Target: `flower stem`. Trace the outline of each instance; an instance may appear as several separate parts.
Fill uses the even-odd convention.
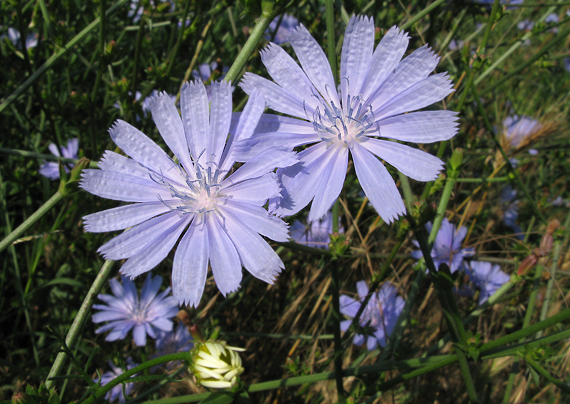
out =
[[[273,10],[270,6],[268,10],[264,9],[249,37],[230,68],[224,79],[226,82],[235,82],[241,75],[242,70],[262,38],[270,23],[277,14],[277,10]],[[266,3],[269,7],[269,2]]]
[[[100,387],[95,393],[81,403],[84,404],[89,404],[93,402],[104,395],[113,388],[119,384],[126,381],[136,374],[157,365],[168,362],[180,360],[183,360],[190,363],[192,359],[190,352],[180,352],[177,353],[166,355],[150,360],[127,371],[103,386]]]
[[[83,326],[95,299],[99,293],[111,270],[114,261],[107,260],[102,267],[86,296],[66,336],[66,345],[71,349],[75,343]],[[46,387],[51,388],[54,382],[50,378],[57,376],[63,367],[66,357],[65,353],[59,352],[48,375],[46,383]]]
[[[64,198],[64,195],[58,191],[43,205],[27,219],[18,227],[0,242],[0,252],[2,251],[10,245],[17,239],[36,222],[52,208],[61,200]]]

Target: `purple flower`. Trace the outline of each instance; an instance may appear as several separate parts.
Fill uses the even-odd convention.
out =
[[[278,16],[271,22],[266,32],[266,39],[271,39],[271,37],[277,28],[277,30],[274,37],[273,42],[280,45],[288,42],[289,35],[294,32],[295,28],[299,25],[299,20],[295,17],[288,14],[284,14],[279,27],[277,27],[280,17]]]
[[[170,294],[171,288],[169,287],[157,296],[163,279],[159,276],[153,278],[150,273],[144,283],[139,300],[136,288],[133,282],[127,278],[122,278],[122,285],[115,279],[109,280],[114,296],[102,294],[98,295],[99,299],[103,301],[108,305],[93,304],[94,309],[102,310],[92,316],[92,322],[97,323],[108,321],[109,323],[97,329],[96,334],[112,329],[106,338],[107,342],[125,338],[132,328],[136,346],[146,346],[146,334],[156,339],[156,330],[171,331],[173,326],[172,319],[178,312],[178,306],[174,298]]]
[[[119,119],[109,131],[112,139],[132,160],[108,150],[99,164],[100,170],[84,170],[81,187],[91,193],[109,199],[136,203],[85,216],[85,231],[102,232],[129,229],[100,247],[98,251],[108,259],[128,259],[121,269],[122,273],[132,278],[150,270],[163,261],[182,235],[174,256],[172,279],[174,297],[179,304],[198,305],[205,286],[209,263],[219,289],[224,296],[240,287],[243,266],[257,278],[271,283],[284,267],[282,261],[261,235],[277,241],[288,241],[288,228],[286,223],[268,213],[263,207],[269,198],[279,195],[279,188],[274,169],[297,163],[294,153],[278,148],[267,149],[232,172],[235,158],[233,145],[237,139],[249,137],[256,126],[265,106],[263,95],[257,92],[250,97],[243,112],[232,121],[231,84],[218,82],[212,84],[212,101],[210,107],[204,85],[200,81],[184,84],[181,93],[182,118],[168,95],[162,92],[151,104],[152,115],[161,135],[178,160],[174,162],[165,152],[139,130]]]
[[[100,385],[103,386],[107,384],[124,373],[122,369],[118,367],[114,366],[113,361],[108,362],[112,370],[106,372],[101,376],[100,381]],[[126,399],[123,393],[123,384],[121,383],[112,388],[111,390],[106,393],[105,397],[110,403],[118,399],[120,403],[125,403]],[[128,396],[134,387],[134,383],[125,383],[124,386],[125,394]],[[132,362],[131,358],[127,358],[127,371],[139,365]],[[98,379],[93,380],[97,383],[99,383]]]
[[[172,330],[168,332],[160,331],[157,333],[156,346],[156,354],[152,357],[157,357],[190,350],[194,346],[192,337],[184,324],[180,323],[176,326],[176,330]],[[165,364],[167,369],[171,369],[180,364],[180,361],[175,361]]]
[[[361,346],[367,339],[367,348],[371,351],[375,349],[378,343],[382,348],[386,346],[387,340],[394,328],[398,318],[403,309],[405,302],[403,298],[397,295],[397,289],[387,281],[378,292],[373,294],[370,299],[359,320],[359,325],[371,329],[370,335],[356,334],[353,339],[354,345]],[[365,281],[360,281],[356,284],[359,297],[359,302],[345,295],[340,295],[340,312],[344,315],[351,318],[355,317],[360,307],[362,302],[368,294],[368,287]],[[342,331],[347,331],[353,320],[346,320],[341,322],[340,326]]]
[[[511,147],[517,148],[521,142],[541,129],[542,125],[536,120],[526,116],[513,115],[506,118],[503,122],[503,134],[509,142]]]
[[[298,220],[294,222],[290,229],[291,238],[296,242],[314,248],[322,248],[329,249],[330,235],[333,229],[332,212],[329,211],[323,219],[311,222],[306,225]],[[338,227],[341,234],[343,231],[342,227]]]
[[[462,226],[459,230],[456,230],[456,226],[450,223],[447,218],[444,218],[435,240],[434,245],[431,251],[431,256],[434,262],[435,267],[437,270],[442,263],[446,263],[449,267],[452,274],[460,268],[464,258],[474,255],[475,251],[472,247],[462,249],[461,246],[463,240],[467,234],[467,228]],[[420,259],[423,255],[420,249],[411,253],[413,258]],[[432,226],[432,222],[426,223],[427,232],[431,232]],[[414,240],[413,243],[419,248],[419,243]]]
[[[509,275],[500,270],[499,265],[494,265],[488,262],[474,261],[470,263],[470,266],[465,266],[465,270],[469,276],[470,280],[481,290],[479,298],[479,305],[481,305],[487,301],[489,297],[493,295],[496,291],[510,279]]]
[[[292,147],[313,144],[299,153],[300,164],[277,171],[283,187],[282,194],[271,201],[270,207],[276,214],[286,216],[293,215],[312,202],[308,220],[313,221],[324,216],[342,191],[350,154],[353,160],[357,177],[365,193],[380,216],[387,222],[391,222],[405,212],[405,206],[393,179],[379,158],[392,165],[406,175],[420,181],[430,181],[436,178],[443,165],[441,160],[421,150],[388,140],[379,140],[376,136],[408,142],[428,143],[452,138],[457,132],[456,113],[451,111],[406,112],[418,110],[441,100],[453,91],[449,77],[443,73],[429,76],[440,59],[425,45],[400,62],[408,44],[408,36],[395,27],[388,31],[374,52],[374,23],[370,17],[352,17],[347,27],[342,48],[339,93],[326,56],[320,46],[302,24],[288,38],[301,64],[302,68],[280,47],[272,43],[261,52],[261,57],[275,83],[254,74],[246,73],[240,86],[249,95],[257,88],[263,92],[268,106],[276,111],[296,118],[265,114],[253,137],[240,144],[240,151],[252,154],[274,145]]]
[[[61,146],[61,154],[60,152],[55,144],[51,143],[48,147],[51,153],[56,156],[65,158],[78,159],[78,138],[74,138],[70,140],[68,140],[67,147]],[[44,164],[41,165],[38,171],[41,175],[50,179],[55,180],[60,178],[59,170],[59,166],[57,162],[48,162],[44,161]],[[64,164],[66,174],[74,167],[70,164]]]

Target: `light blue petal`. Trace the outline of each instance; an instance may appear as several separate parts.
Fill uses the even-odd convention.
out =
[[[210,263],[215,280],[219,290],[224,296],[238,289],[242,278],[241,262],[235,247],[223,227],[223,218],[216,218],[214,214],[210,214],[207,218],[208,233],[210,252]]]
[[[171,195],[165,188],[149,179],[144,179],[137,177],[112,171],[94,170],[83,170],[80,183],[80,187],[93,194],[104,198],[128,202],[153,202],[161,199],[170,199]]]
[[[145,346],[146,344],[146,332],[144,324],[139,324],[134,327],[133,332],[133,337],[136,345],[139,346]]]
[[[357,96],[362,93],[362,86],[368,72],[370,62],[374,48],[374,23],[372,18],[360,16],[352,16],[346,28],[342,48],[340,71],[342,94],[344,100],[347,95],[353,96]]]
[[[159,290],[162,283],[162,277],[158,276],[152,277],[152,274],[148,274],[146,279],[144,283],[140,294],[139,307],[144,308],[148,308],[151,303],[155,298]]]
[[[378,342],[376,338],[372,336],[368,336],[367,339],[367,349],[370,351],[372,351],[376,349],[377,345]]]
[[[267,199],[279,195],[280,189],[278,184],[276,175],[273,173],[269,173],[260,177],[243,181],[235,185],[230,186],[224,189],[224,194],[229,196],[233,199],[238,202],[250,204],[257,206],[265,205]]]
[[[147,202],[117,207],[88,215],[83,217],[85,229],[85,231],[94,233],[120,230],[134,226],[156,216],[167,212],[171,209],[162,202]]]
[[[429,77],[415,84],[406,90],[401,92],[379,107],[375,109],[373,103],[373,112],[376,120],[378,120],[403,113],[420,109],[430,105],[441,100],[454,91],[453,84],[446,73],[441,73]]]
[[[355,317],[361,305],[361,303],[345,295],[341,295],[339,299],[340,309],[341,314],[353,318]]]
[[[444,164],[440,159],[421,150],[397,143],[373,138],[369,138],[360,144],[372,153],[376,155],[397,169],[405,175],[419,181],[431,181],[437,178]]]
[[[390,223],[405,213],[406,209],[394,181],[382,163],[373,155],[357,143],[355,143],[353,148],[351,149],[356,173],[358,179],[366,195],[376,210],[385,222]]]
[[[236,127],[230,129],[230,137],[224,149],[223,155],[220,164],[220,171],[228,171],[233,165],[235,161],[235,146],[237,141],[247,139],[251,137],[265,108],[265,100],[259,89],[254,89],[237,123]]]
[[[311,116],[315,110],[320,104],[315,96],[317,92],[315,88],[305,73],[293,59],[280,46],[270,43],[267,47],[260,52],[262,61],[266,67],[269,74],[273,79],[284,91],[295,94],[303,100],[305,107]]]
[[[240,84],[240,86],[246,94],[251,95],[256,88],[260,90],[264,96],[267,106],[275,111],[302,118],[306,118],[307,115],[305,111],[302,98],[293,92],[286,91],[276,84],[266,79],[252,73],[246,72]]]
[[[348,163],[348,148],[341,146],[330,146],[331,159],[327,162],[322,162],[323,166],[320,181],[315,191],[315,196],[312,202],[308,218],[308,221],[313,222],[318,220],[325,216],[341,192],[344,184]]]
[[[340,328],[342,332],[346,332],[349,328],[352,322],[352,320],[344,320],[340,322]]]
[[[191,215],[187,215],[165,230],[152,240],[151,240],[143,247],[142,251],[135,255],[130,257],[124,265],[120,268],[121,273],[131,277],[135,277],[150,270],[159,264],[168,254],[173,248],[181,234],[189,223],[191,219]]]
[[[210,114],[210,133],[207,139],[205,160],[218,163],[221,159],[224,147],[226,143],[230,127],[232,111],[232,93],[230,83],[223,82],[214,82],[211,84],[212,92],[212,98]]]
[[[248,179],[260,177],[273,170],[277,167],[281,168],[290,166],[298,163],[298,158],[296,157],[296,153],[279,148],[273,147],[266,150],[248,161],[222,182],[222,188],[230,187],[232,185]]]
[[[191,160],[185,133],[181,118],[173,102],[170,97],[166,92],[162,92],[157,97],[152,99],[150,103],[150,107],[153,119],[158,129],[160,134],[169,148],[173,152],[192,179],[196,179],[194,166]]]
[[[108,259],[121,259],[128,258],[138,253],[143,250],[149,241],[156,241],[162,232],[180,221],[180,218],[177,212],[170,212],[160,216],[156,217],[138,225],[117,236],[99,248],[98,251]]]
[[[262,237],[243,222],[228,211],[223,215],[225,228],[238,253],[244,267],[253,275],[257,278],[266,282],[272,284],[283,268],[284,264],[276,253]]]
[[[395,71],[388,76],[378,90],[369,98],[369,102],[372,106],[373,110],[377,110],[396,96],[412,86],[416,83],[424,79],[434,70],[438,63],[439,57],[426,45],[415,51],[396,66]]]
[[[407,48],[409,40],[407,33],[400,31],[398,27],[394,26],[384,35],[374,52],[370,62],[367,76],[363,81],[363,85],[361,91],[364,99],[368,100],[371,95],[375,94],[390,74],[394,71],[404,54]]]
[[[380,136],[407,142],[422,143],[432,143],[438,141],[448,140],[457,134],[459,124],[457,122],[458,118],[457,113],[453,111],[442,110],[440,111],[435,111],[415,112],[388,118],[378,121],[380,128],[380,133],[366,133],[366,135],[375,136]]]
[[[172,331],[173,327],[173,322],[170,320],[166,318],[159,318],[153,321],[152,320],[152,325],[162,331],[167,332]]]
[[[312,37],[307,29],[301,24],[289,35],[289,40],[304,71],[309,79],[325,100],[330,103],[334,103],[338,107],[340,106],[336,86],[328,60],[323,50],[316,40]]]
[[[227,210],[231,212],[234,216],[238,217],[253,230],[258,233],[275,241],[282,242],[288,241],[289,237],[287,224],[282,220],[270,214],[263,208],[249,204],[238,202],[234,200],[228,200],[226,204],[223,208],[224,213]]]
[[[206,151],[206,144],[207,140],[210,135],[209,112],[209,102],[205,87],[201,81],[184,83],[181,92],[180,101],[180,105],[185,132],[191,155],[196,159]]]
[[[362,280],[364,281],[358,281],[356,285],[357,287],[357,292],[361,301],[363,301],[365,299],[369,292],[369,289],[366,283],[366,281]],[[370,298],[369,305],[371,301],[372,303],[372,298],[371,300]]]
[[[175,170],[171,169],[176,165],[169,156],[154,142],[139,130],[127,123],[121,120],[117,120],[114,125],[109,130],[112,139],[118,147],[119,147],[128,155],[141,165],[149,169],[158,173],[164,173],[168,172],[173,179],[180,183],[184,183],[184,178]]]
[[[202,296],[207,276],[209,254],[208,235],[208,227],[203,224],[197,225],[193,222],[179,244],[175,253],[173,267],[172,278],[173,296],[180,305],[189,305],[193,307],[197,307]]]

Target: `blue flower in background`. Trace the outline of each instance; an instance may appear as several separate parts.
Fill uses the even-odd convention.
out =
[[[461,248],[462,241],[466,237],[468,228],[462,226],[459,230],[456,230],[456,226],[450,223],[447,218],[444,218],[435,240],[434,245],[431,251],[431,256],[437,270],[442,263],[446,263],[449,267],[451,273],[456,272],[461,266],[465,257],[473,256],[475,252],[474,248],[470,247],[466,248]],[[420,249],[411,253],[413,258],[420,259],[423,255]],[[427,231],[430,233],[433,225],[430,221],[426,226]],[[413,242],[418,248],[420,243],[414,240]]]
[[[101,375],[101,380],[95,379],[94,381],[98,384],[100,380],[100,385],[103,386],[107,384],[116,378],[124,373],[122,369],[118,367],[114,366],[113,361],[108,362],[112,370],[106,372]],[[120,403],[125,403],[126,399],[123,393],[123,384],[119,384],[106,393],[105,397],[110,403],[118,399]],[[134,387],[134,383],[125,383],[124,388],[125,392],[128,396]],[[132,358],[127,358],[127,371],[139,365],[132,362]]]
[[[280,45],[288,42],[289,35],[292,33],[299,24],[299,20],[295,17],[288,14],[284,14],[278,29],[277,25],[279,22],[280,17],[278,16],[271,22],[266,32],[265,38],[269,40],[277,28],[277,30],[273,39],[273,42]]]
[[[212,62],[209,64],[205,63],[198,66],[198,70],[193,70],[192,73],[193,78],[198,81],[206,82],[212,78],[212,74],[218,67],[218,62]],[[223,65],[221,73],[217,80],[223,80],[229,70],[229,67]],[[211,100],[211,93],[212,95],[211,85],[206,85],[206,91],[208,96],[208,100],[212,101]],[[233,93],[236,87],[232,86],[231,88]]]
[[[194,346],[192,337],[187,328],[184,324],[179,323],[176,328],[168,332],[160,331],[157,333],[156,346],[156,354],[152,357],[157,357],[180,352],[189,351]],[[181,361],[173,361],[163,364],[168,369],[172,369],[181,363]]]
[[[379,292],[373,294],[359,319],[359,323],[361,327],[368,327],[372,329],[371,335],[356,334],[353,339],[354,345],[361,346],[366,340],[368,350],[373,351],[379,344],[382,348],[386,346],[387,340],[394,328],[398,318],[403,309],[405,302],[403,298],[397,295],[397,289],[388,282],[385,282]],[[364,280],[357,282],[357,290],[359,297],[359,301],[345,295],[340,295],[340,312],[344,315],[351,318],[355,317],[360,307],[362,302],[368,294],[369,289]],[[340,325],[342,331],[347,331],[353,320],[343,320]]]
[[[517,223],[518,213],[518,200],[516,200],[516,190],[509,185],[504,188],[501,193],[501,201],[505,206],[503,221],[516,235],[517,239],[523,240],[524,236],[523,232],[521,228]]]
[[[61,153],[60,152],[55,144],[51,143],[48,147],[51,153],[56,156],[59,157],[77,159],[78,157],[78,138],[74,138],[69,140],[66,147],[62,146],[60,147]],[[41,165],[38,171],[41,175],[50,179],[55,180],[60,178],[59,170],[59,166],[57,162],[45,162]],[[69,173],[73,166],[72,164],[64,164],[66,174]]]
[[[322,248],[329,249],[330,235],[333,229],[332,212],[329,211],[323,219],[311,222],[306,225],[297,219],[290,228],[291,238],[296,242],[314,248]],[[343,228],[339,225],[339,233],[343,233]]]
[[[198,305],[204,289],[209,265],[212,270],[217,286],[224,296],[238,289],[242,278],[242,266],[259,279],[272,283],[285,265],[261,235],[277,241],[288,241],[288,226],[282,220],[271,215],[263,207],[269,198],[278,196],[280,189],[273,169],[298,163],[295,153],[279,148],[271,148],[252,158],[236,170],[231,171],[238,157],[233,147],[235,140],[250,137],[265,107],[264,97],[258,91],[251,95],[242,113],[232,118],[231,85],[224,82],[213,82],[211,108],[203,82],[184,84],[181,93],[181,117],[170,97],[162,92],[151,104],[152,115],[161,135],[178,160],[174,162],[160,147],[136,128],[119,119],[110,130],[111,138],[131,159],[110,151],[105,153],[98,170],[84,170],[81,185],[82,189],[104,198],[136,203],[85,216],[85,231],[102,232],[129,229],[100,247],[98,251],[108,259],[128,259],[121,269],[122,273],[132,278],[150,270],[163,261],[183,234],[174,256],[172,279],[174,297],[179,304]]]
[[[542,126],[539,121],[526,116],[513,115],[506,118],[503,122],[503,134],[508,141],[510,146],[514,148],[518,147],[525,140],[540,130]]]
[[[492,263],[479,261],[472,261],[469,266],[465,266],[465,271],[469,276],[470,280],[479,288],[480,288],[479,305],[481,305],[487,301],[489,297],[493,295],[502,285],[509,281],[510,277],[500,269],[499,265],[493,265]]]
[[[12,43],[16,48],[21,49],[20,32],[14,28],[9,27],[6,34],[3,34],[0,38],[4,38],[7,37]],[[31,32],[27,35],[25,43],[26,49],[28,49],[36,47],[38,43],[38,34]]]
[[[443,165],[441,160],[427,153],[400,143],[374,138],[380,136],[405,142],[429,143],[452,138],[457,132],[456,113],[452,111],[429,111],[406,113],[423,108],[441,100],[453,91],[451,82],[446,74],[430,75],[439,61],[438,56],[425,45],[401,61],[408,44],[409,36],[395,27],[389,30],[374,51],[375,29],[373,19],[365,17],[352,17],[347,27],[342,48],[339,93],[326,56],[321,47],[304,26],[300,25],[288,38],[300,62],[301,67],[280,47],[272,43],[261,52],[261,57],[275,83],[254,74],[246,73],[240,86],[249,95],[256,89],[262,90],[269,108],[296,118],[273,115],[264,115],[254,135],[239,145],[240,151],[252,155],[265,148],[277,145],[292,148],[303,145],[311,145],[298,154],[300,163],[277,171],[283,188],[280,196],[270,201],[270,210],[281,216],[293,215],[312,202],[308,221],[323,218],[343,189],[350,154],[353,160],[357,177],[366,195],[383,220],[389,223],[405,212],[405,206],[394,181],[379,157],[406,175],[420,181],[431,181],[437,177]]]
[[[99,299],[103,301],[108,305],[95,304],[92,308],[102,310],[92,316],[92,322],[97,323],[109,321],[109,323],[97,329],[96,333],[112,330],[106,337],[107,342],[125,338],[132,328],[134,340],[137,346],[146,346],[146,334],[156,339],[156,331],[161,330],[167,332],[172,330],[173,324],[171,318],[178,314],[178,306],[174,298],[170,294],[171,288],[169,287],[157,296],[162,280],[160,276],[153,277],[149,274],[143,285],[140,298],[133,282],[127,278],[122,277],[122,285],[115,279],[109,280],[114,296],[103,294],[98,295]]]

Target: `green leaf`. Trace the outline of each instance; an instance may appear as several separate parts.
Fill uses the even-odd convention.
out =
[[[199,402],[202,404],[229,404],[233,403],[234,399],[234,398],[233,394],[225,392],[224,393],[220,392],[216,392],[211,394],[205,399]]]

